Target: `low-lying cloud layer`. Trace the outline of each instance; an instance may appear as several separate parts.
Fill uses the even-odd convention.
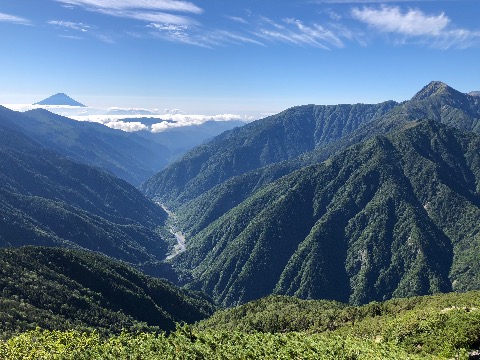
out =
[[[76,121],[83,121],[99,123],[111,128],[128,132],[143,131],[148,131],[155,133],[166,131],[170,129],[179,128],[187,126],[198,126],[208,122],[222,122],[235,121],[250,122],[257,119],[252,116],[229,114],[208,115],[190,114],[185,114],[179,109],[165,110],[163,114],[160,114],[158,109],[148,110],[150,109],[112,107],[106,110],[90,108],[58,105],[42,105],[20,104],[4,104],[3,106],[15,111],[25,112],[26,111],[41,108]]]
[[[238,121],[250,122],[255,118],[231,114],[210,115],[180,114],[176,114],[152,115],[129,115],[127,120],[125,115],[93,115],[71,116],[72,119],[79,121],[97,122],[109,127],[129,132],[144,130],[154,133],[163,132],[170,129],[179,128],[187,126],[197,126],[211,121],[215,122]]]

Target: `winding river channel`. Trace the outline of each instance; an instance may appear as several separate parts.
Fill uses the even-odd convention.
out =
[[[167,222],[170,232],[175,236],[177,243],[172,251],[166,258],[166,260],[170,260],[185,251],[186,251],[186,240],[184,234],[178,229],[176,215],[163,204],[158,202],[156,203],[162,207],[164,211],[168,214],[168,218]]]

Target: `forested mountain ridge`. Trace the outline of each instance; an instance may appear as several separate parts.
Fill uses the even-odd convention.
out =
[[[103,334],[119,333],[123,330],[138,331],[173,330],[176,322],[195,322],[212,314],[214,307],[209,301],[195,293],[177,288],[166,281],[146,276],[122,263],[97,253],[54,248],[28,246],[20,248],[0,249],[0,306],[2,310],[0,314],[0,331],[2,339],[15,333],[34,329],[38,326],[44,329],[90,331],[94,330]]]
[[[273,182],[229,211],[190,239],[187,251],[173,260],[180,269],[191,269],[195,280],[189,285],[203,290],[225,305],[241,303],[274,293],[309,298],[331,299],[358,304],[395,297],[403,297],[455,290],[479,289],[479,270],[471,260],[479,247],[480,201],[480,137],[471,133],[464,133],[433,121],[409,122],[407,127],[386,137],[379,136],[350,148],[321,164],[304,168]]]
[[[42,109],[36,109],[21,113],[0,107],[0,123],[17,129],[46,147],[74,160],[95,166],[101,167],[136,186],[168,164],[171,156],[170,150],[165,146],[134,134],[112,129],[100,124],[75,121],[52,113]]]
[[[462,130],[480,133],[480,98],[472,95],[462,93],[439,81],[433,81],[417,92],[411,99],[400,104],[384,116],[368,124],[354,132],[351,137],[342,139],[334,148],[334,150],[346,147],[364,140],[374,135],[386,134],[397,129],[401,128],[411,121],[415,121],[425,119],[433,120]],[[325,159],[321,155],[320,158]]]
[[[136,264],[164,259],[168,251],[168,242],[164,236],[163,228],[167,215],[164,210],[149,200],[130,184],[99,169],[64,158],[56,153],[43,147],[20,132],[0,126],[0,180],[2,184],[0,191],[0,246],[40,245],[80,247],[98,251]]]
[[[385,114],[397,104],[392,100],[380,104],[370,105],[362,104],[326,106],[309,105],[294,107],[283,112],[254,122],[221,134],[208,143],[194,149],[140,186],[149,197],[158,197],[169,205],[179,205],[193,199],[213,187],[233,177],[264,166],[293,158],[347,135],[362,125]]]
[[[188,234],[193,235],[205,228],[210,223],[256,192],[263,186],[285,175],[303,167],[321,162],[348,147],[378,135],[384,135],[407,126],[410,122],[426,119],[435,120],[465,130],[478,132],[480,121],[480,98],[458,92],[447,85],[438,81],[434,81],[427,85],[409,100],[399,104],[386,113],[367,122],[363,122],[358,128],[351,131],[326,143],[325,141],[319,142],[313,151],[309,151],[293,159],[262,167],[231,178],[222,182],[190,201],[181,196],[172,201],[178,203],[177,213],[184,229]],[[193,180],[192,184],[186,184],[184,193],[197,191],[196,184]],[[159,193],[155,194],[162,199],[171,199],[172,193],[167,193],[165,198]],[[336,122],[343,123],[341,117],[337,117]],[[243,162],[248,162],[250,157],[245,157]],[[169,172],[167,167],[161,174]],[[205,175],[204,171],[201,176]]]

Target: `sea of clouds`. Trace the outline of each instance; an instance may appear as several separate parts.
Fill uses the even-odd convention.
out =
[[[253,116],[230,114],[202,115],[198,114],[185,114],[179,109],[165,109],[163,112],[156,109],[151,110],[138,108],[128,108],[114,107],[107,109],[98,109],[86,107],[82,107],[55,105],[8,104],[2,105],[12,110],[23,112],[40,108],[45,109],[53,113],[70,118],[77,121],[85,121],[99,123],[111,128],[128,132],[145,131],[149,131],[153,133],[163,132],[175,128],[201,125],[207,122],[220,122],[235,121],[250,122],[256,119]]]

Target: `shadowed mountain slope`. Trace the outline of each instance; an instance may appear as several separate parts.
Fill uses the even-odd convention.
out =
[[[45,148],[19,132],[0,126],[0,180],[2,184],[0,191],[0,246],[38,245],[77,246],[98,251],[137,264],[165,258],[169,245],[162,235],[167,214],[160,207],[153,203],[127,182],[96,168],[69,160]]]
[[[55,248],[33,247],[24,247],[15,249],[0,249],[0,285],[2,289],[0,296],[1,315],[0,331],[3,338],[15,332],[24,331],[40,326],[45,329],[90,331],[95,330],[103,334],[119,333],[123,329],[132,331],[145,330],[173,330],[176,322],[194,322],[204,318],[212,313],[213,307],[210,302],[198,294],[177,288],[165,281],[146,276],[120,262],[99,254],[83,251],[77,251]]]

